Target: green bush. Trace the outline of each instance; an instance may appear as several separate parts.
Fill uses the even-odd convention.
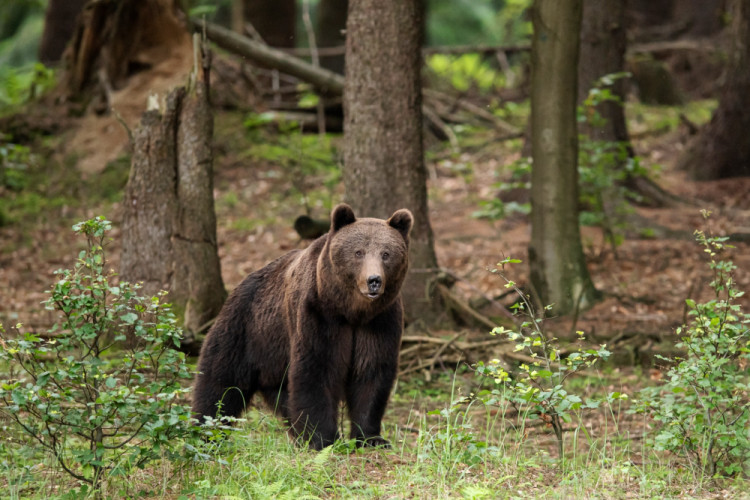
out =
[[[105,241],[110,222],[101,217],[74,225],[75,232],[87,238],[87,249],[82,251],[74,268],[57,271],[58,279],[51,290],[45,307],[60,313],[60,320],[44,335],[25,333],[10,337],[0,327],[0,361],[9,368],[0,381],[0,411],[12,421],[25,438],[21,441],[26,448],[41,447],[66,472],[83,483],[82,492],[97,490],[106,479],[122,475],[155,459],[177,457],[183,448],[182,439],[200,431],[192,427],[189,407],[181,402],[188,390],[179,382],[192,378],[183,354],[174,348],[180,344],[181,333],[167,304],[162,303],[162,297],[145,298],[138,295],[139,286],[123,282],[115,285],[115,273],[106,267]]]
[[[566,388],[566,379],[591,367],[599,361],[608,359],[610,353],[603,344],[597,348],[568,347],[568,352],[564,357],[558,340],[545,332],[542,324],[543,318],[535,314],[532,304],[514,282],[506,278],[503,272],[505,265],[519,263],[520,261],[508,258],[500,262],[496,271],[506,282],[506,287],[514,290],[521,299],[516,306],[516,313],[528,315],[528,320],[523,322],[517,330],[508,330],[503,327],[496,327],[491,335],[504,335],[515,345],[514,352],[519,354],[520,363],[514,373],[508,373],[498,358],[485,363],[480,361],[476,366],[476,373],[488,382],[492,388],[479,393],[478,397],[486,404],[509,403],[523,418],[541,419],[551,426],[557,439],[560,459],[564,458],[563,424],[571,421],[574,414],[599,407],[601,400],[591,398],[585,399]],[[606,397],[610,401],[627,397],[620,393],[613,393]],[[584,340],[583,332],[578,331],[579,340]]]
[[[731,261],[717,260],[718,255],[725,247],[726,238],[710,237],[703,232],[696,230],[696,238],[709,257],[709,266],[713,273],[713,280],[710,284],[715,298],[703,304],[687,299],[691,323],[676,330],[681,339],[677,346],[685,349],[685,355],[674,359],[660,358],[671,364],[662,385],[642,390],[639,410],[651,415],[660,425],[654,438],[654,444],[657,449],[671,451],[688,459],[709,475],[733,475],[750,472],[750,315],[744,313],[734,301],[745,293],[736,289],[732,274],[736,267]]]

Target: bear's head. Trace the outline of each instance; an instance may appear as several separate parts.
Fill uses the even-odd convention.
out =
[[[336,281],[337,295],[344,305],[361,309],[379,309],[378,305],[386,306],[398,297],[408,268],[409,236],[414,218],[408,209],[396,210],[388,220],[369,218],[356,218],[351,207],[345,204],[340,204],[334,208],[331,217],[331,226],[327,238],[327,246],[320,258],[327,260],[325,268],[331,273],[328,278]],[[318,290],[326,284],[319,282]]]

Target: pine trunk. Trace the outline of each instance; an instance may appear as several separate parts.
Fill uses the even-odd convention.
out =
[[[533,160],[531,196],[531,217],[532,231],[529,253],[531,280],[541,306],[553,305],[553,313],[565,315],[589,306],[598,298],[587,270],[582,249],[578,219],[577,131],[576,122],[577,70],[582,0],[535,0],[533,8],[532,73],[531,96],[532,151]]]
[[[428,211],[425,167],[423,154],[420,69],[421,57],[422,10],[420,0],[352,0],[349,5],[346,45],[346,82],[343,101],[345,114],[344,179],[348,200],[358,216],[386,218],[399,208],[409,208],[415,217],[410,246],[410,272],[403,289],[406,316],[409,321],[421,320],[432,324],[438,317],[439,301],[434,290],[437,263]]]

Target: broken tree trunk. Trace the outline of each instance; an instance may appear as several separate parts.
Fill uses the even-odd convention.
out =
[[[178,313],[184,310],[185,344],[189,351],[195,346],[195,333],[218,313],[226,297],[217,251],[216,226],[213,197],[211,140],[213,133],[213,118],[208,100],[208,59],[203,57],[203,67],[196,72],[187,87],[180,87],[169,93],[161,109],[150,109],[144,113],[141,123],[133,135],[133,154],[130,177],[125,192],[123,223],[123,247],[121,261],[121,277],[132,282],[143,282],[145,294],[154,294],[164,289],[169,292],[168,298]]]

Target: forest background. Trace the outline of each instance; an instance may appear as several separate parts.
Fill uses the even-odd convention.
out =
[[[0,312],[2,334],[2,487],[12,498],[41,497],[411,497],[742,497],[750,464],[750,413],[747,290],[750,283],[750,140],[748,134],[750,3],[746,0],[575,1],[477,0],[382,1],[11,1],[0,7]],[[199,343],[225,297],[248,273],[326,230],[328,212],[339,201],[351,202],[357,214],[384,217],[405,205],[416,214],[400,374],[384,423],[394,450],[360,451],[345,442],[317,454],[295,448],[266,408],[252,409],[234,433],[219,426],[195,437],[185,410]],[[132,297],[166,289],[171,312]],[[125,280],[144,283],[131,297]],[[208,52],[190,32],[206,33]],[[165,359],[180,369],[165,375]]]

